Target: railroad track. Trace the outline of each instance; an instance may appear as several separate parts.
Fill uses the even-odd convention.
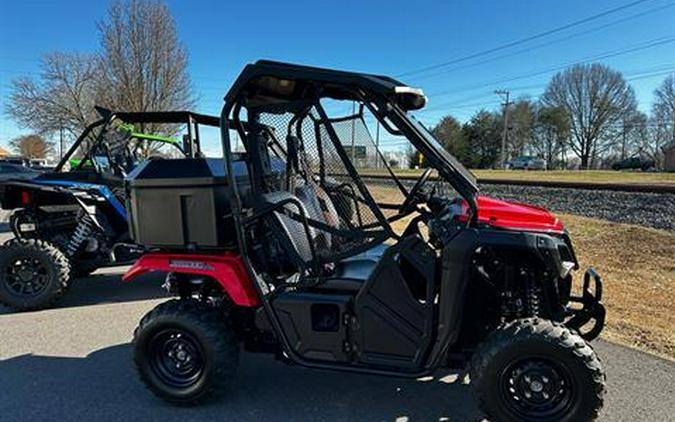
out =
[[[594,182],[549,181],[512,179],[478,178],[479,184],[494,185],[526,186],[591,190],[601,190],[627,192],[654,193],[662,193],[675,194],[675,185],[661,184],[616,183]],[[361,175],[362,179],[369,181],[391,180],[391,176],[387,175]],[[418,176],[414,175],[397,175],[398,179],[404,181],[413,181],[417,180]]]

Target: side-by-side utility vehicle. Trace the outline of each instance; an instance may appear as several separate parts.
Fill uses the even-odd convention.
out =
[[[134,335],[134,358],[142,381],[157,395],[173,403],[194,404],[221,390],[233,378],[241,348],[253,352],[271,352],[281,360],[306,367],[417,378],[443,368],[470,368],[469,376],[482,408],[493,421],[551,421],[584,422],[595,419],[603,403],[605,377],[598,358],[588,342],[598,335],[604,324],[601,278],[590,268],[573,287],[574,274],[579,266],[568,234],[558,219],[544,209],[480,196],[475,178],[410,114],[426,105],[423,93],[389,77],[262,61],[246,67],[227,94],[220,121],[224,160],[195,159],[146,161],[127,177],[131,235],[147,251],[124,276],[127,281],[150,271],[167,272],[166,286],[177,297],[152,309],[141,321]],[[390,166],[414,147],[428,165],[416,181],[402,180]],[[387,136],[369,136],[381,129]]]
[[[21,310],[40,309],[53,304],[67,288],[72,278],[84,276],[103,266],[127,262],[138,257],[137,249],[130,241],[128,230],[124,179],[138,164],[146,159],[192,158],[201,156],[199,128],[210,127],[217,133],[220,118],[188,112],[115,112],[97,107],[100,119],[88,126],[70,148],[54,170],[29,180],[9,180],[0,184],[0,196],[2,209],[13,210],[8,223],[15,236],[0,249],[0,303]],[[170,132],[173,136],[161,135]]]

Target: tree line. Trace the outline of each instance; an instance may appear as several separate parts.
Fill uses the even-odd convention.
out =
[[[500,110],[480,109],[464,124],[451,115],[444,116],[431,130],[443,145],[464,164],[472,168],[499,167],[504,126],[504,113],[508,113],[506,157],[513,158],[525,155],[542,157],[550,169],[577,167],[582,169],[607,167],[616,161],[638,155],[660,162],[664,146],[675,141],[675,75],[669,75],[655,91],[653,106],[649,115],[638,110],[634,92],[621,73],[599,63],[574,65],[552,77],[543,95],[537,100],[521,97]]]
[[[22,154],[42,156],[55,149],[54,142],[45,141],[45,137],[57,137],[62,134],[71,141],[80,134],[83,128],[99,119],[94,106],[99,106],[118,111],[147,111],[191,109],[196,102],[188,72],[188,56],[186,48],[179,41],[175,23],[167,4],[154,0],[116,0],[111,5],[105,18],[96,23],[101,43],[97,52],[86,53],[54,52],[42,57],[40,78],[21,77],[11,81],[9,102],[4,112],[21,126],[33,130],[33,135],[19,137],[9,142],[11,146]],[[161,126],[146,129],[156,132],[171,132],[175,127]]]
[[[464,164],[473,168],[498,167],[501,163],[501,140],[506,128],[507,141],[505,152],[507,159],[530,154],[546,160],[548,168],[598,168],[637,154],[660,162],[663,146],[675,141],[675,75],[668,76],[654,93],[653,107],[648,115],[639,111],[634,91],[620,72],[598,63],[574,65],[552,77],[543,95],[536,100],[523,95],[501,110],[480,109],[463,125],[451,115],[441,118],[432,129],[433,134]],[[93,106],[98,105],[114,110],[140,111],[190,109],[196,104],[187,67],[188,56],[186,48],[179,41],[175,23],[166,4],[158,0],[116,0],[111,5],[105,18],[97,22],[100,44],[98,51],[87,53],[55,52],[42,57],[40,78],[22,77],[11,81],[9,102],[4,111],[21,126],[30,129],[34,134],[19,137],[9,142],[12,147],[26,156],[42,157],[56,147],[44,137],[56,138],[62,133],[71,141],[88,125],[98,119]],[[149,131],[170,133],[176,127],[145,127]],[[508,126],[504,127],[504,113],[508,114]],[[419,163],[418,157],[411,157],[410,163]]]

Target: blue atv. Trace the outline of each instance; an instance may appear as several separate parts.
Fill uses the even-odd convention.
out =
[[[190,112],[114,112],[101,108],[96,108],[101,118],[86,128],[61,160],[53,172],[43,174],[31,180],[10,180],[0,185],[0,203],[3,209],[12,211],[9,224],[14,237],[0,248],[0,303],[18,310],[34,310],[50,306],[66,291],[71,279],[85,276],[101,267],[131,262],[137,257],[139,250],[129,239],[124,178],[143,161],[177,158],[192,158],[201,156],[199,129],[204,126],[219,128],[219,118]]]

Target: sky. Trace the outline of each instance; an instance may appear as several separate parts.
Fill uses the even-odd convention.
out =
[[[431,126],[444,115],[451,114],[465,122],[480,108],[493,109],[499,107],[500,98],[493,92],[497,89],[509,89],[513,98],[525,96],[535,99],[543,92],[550,77],[568,65],[579,62],[600,61],[623,73],[636,92],[639,108],[646,112],[650,111],[654,90],[669,73],[675,73],[675,0],[576,0],[554,1],[550,0],[380,1],[239,1],[168,0],[168,4],[175,18],[180,38],[190,54],[189,69],[198,100],[197,112],[219,114],[225,92],[244,66],[259,59],[269,59],[394,76],[410,85],[422,88],[429,97],[427,109],[418,113],[418,119]],[[98,49],[100,39],[95,23],[106,15],[108,1],[74,0],[68,1],[0,0],[2,20],[0,32],[0,145],[30,130],[18,127],[4,114],[11,81],[18,76],[39,76],[39,60],[43,54],[54,51],[92,52]],[[632,3],[638,4],[533,40],[489,53],[484,52],[609,11]]]

